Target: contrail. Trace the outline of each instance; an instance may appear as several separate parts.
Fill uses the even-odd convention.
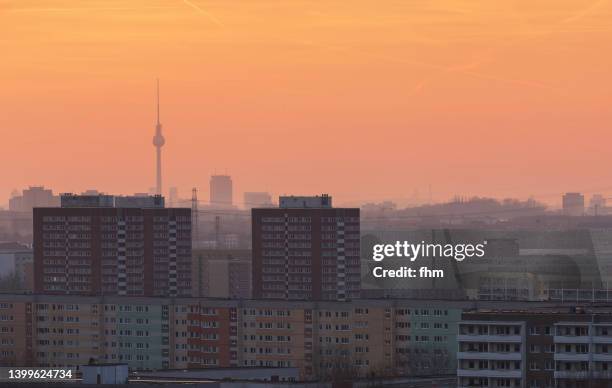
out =
[[[444,71],[447,72],[469,72],[469,70],[477,68],[484,60],[475,61],[477,60],[471,62],[464,65],[460,65],[450,66],[446,67]],[[437,77],[431,76],[432,77],[425,78],[418,82],[407,94],[407,96],[413,96],[418,94],[422,92],[429,83]],[[441,70],[440,68],[435,70]]]
[[[12,12],[20,13],[51,12],[67,12],[98,11],[138,11],[144,9],[172,9],[178,7],[166,6],[147,6],[143,7],[67,7],[45,8],[20,8],[8,9],[5,11]]]
[[[593,11],[603,4],[607,2],[606,0],[598,0],[600,1],[596,1],[586,8],[574,15],[561,21],[561,23],[567,23],[576,21],[583,18],[583,17],[587,16]]]
[[[198,12],[204,15],[211,21],[218,26],[223,27],[224,27],[224,24],[218,19],[213,15],[194,3],[189,0],[183,0],[184,3],[189,6],[196,10]]]
[[[418,60],[399,57],[372,54],[362,51],[365,54],[373,58],[390,62],[402,63],[429,69],[444,73],[450,73],[461,74],[465,76],[499,82],[507,84],[524,86],[550,90],[558,93],[563,91],[562,90],[550,85],[540,82],[499,76],[491,74],[475,71],[483,61],[476,61],[463,65],[454,65],[448,66],[424,62]],[[348,47],[324,45],[308,41],[304,41],[300,43],[335,51],[346,52],[350,51]],[[416,86],[412,92],[414,94],[420,92],[434,77],[426,78]]]

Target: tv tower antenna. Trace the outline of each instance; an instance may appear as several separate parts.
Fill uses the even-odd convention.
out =
[[[160,109],[159,86],[159,79],[157,79],[157,88],[156,92],[157,98],[157,119],[155,135],[153,138],[153,144],[156,148],[156,195],[162,195],[162,163],[161,156],[162,158],[161,150],[165,143],[165,139],[162,134],[162,126],[160,122]]]

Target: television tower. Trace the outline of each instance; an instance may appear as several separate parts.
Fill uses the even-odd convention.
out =
[[[159,91],[159,79],[157,79],[157,120],[155,136],[153,138],[153,144],[156,148],[156,194],[161,196],[162,192],[162,176],[161,147],[165,144],[165,140],[162,134],[162,126],[160,122],[160,114]]]

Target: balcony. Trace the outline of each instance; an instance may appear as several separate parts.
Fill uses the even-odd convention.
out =
[[[522,354],[519,352],[480,352],[474,351],[470,352],[469,351],[465,352],[457,352],[457,359],[474,360],[501,360],[520,361],[522,358]]]
[[[555,353],[554,356],[554,360],[557,361],[583,362],[588,362],[589,360],[589,353]]]
[[[457,377],[471,377],[494,378],[522,378],[522,373],[520,369],[510,369],[512,370],[505,369],[494,369],[496,370],[488,369],[457,369]]]
[[[555,371],[554,374],[554,378],[557,379],[561,379],[582,380],[586,380],[590,378],[590,372],[588,371]]]
[[[594,353],[593,356],[593,361],[606,362],[612,362],[612,354],[610,353]]]
[[[593,339],[593,343],[602,344],[612,344],[612,336],[594,336]]]
[[[522,335],[500,335],[488,334],[484,335],[472,334],[462,334],[457,336],[457,342],[485,342],[508,343],[522,343]]]
[[[612,371],[594,371],[592,372],[591,373],[591,378],[595,379],[599,379],[612,380]]]
[[[554,336],[554,342],[556,343],[567,344],[586,344],[590,342],[590,337],[588,336]]]

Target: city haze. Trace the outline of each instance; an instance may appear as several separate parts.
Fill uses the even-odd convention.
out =
[[[566,191],[612,193],[610,168],[612,59],[610,52],[612,5],[606,2],[557,1],[539,5],[529,1],[472,2],[462,1],[420,2],[290,2],[274,5],[266,1],[29,1],[3,2],[0,6],[0,49],[4,55],[0,65],[0,124],[4,146],[0,158],[0,197],[3,203],[13,190],[41,184],[60,192],[79,192],[92,188],[115,193],[143,192],[155,186],[155,151],[151,141],[155,126],[155,78],[161,79],[161,121],[164,126],[164,190],[175,185],[186,198],[193,186],[205,188],[211,174],[229,174],[234,178],[236,191],[266,191],[277,194],[333,192],[338,202],[373,201],[410,197],[418,188],[421,198],[428,199],[431,184],[433,200],[444,201],[453,195],[534,198],[552,204]]]

